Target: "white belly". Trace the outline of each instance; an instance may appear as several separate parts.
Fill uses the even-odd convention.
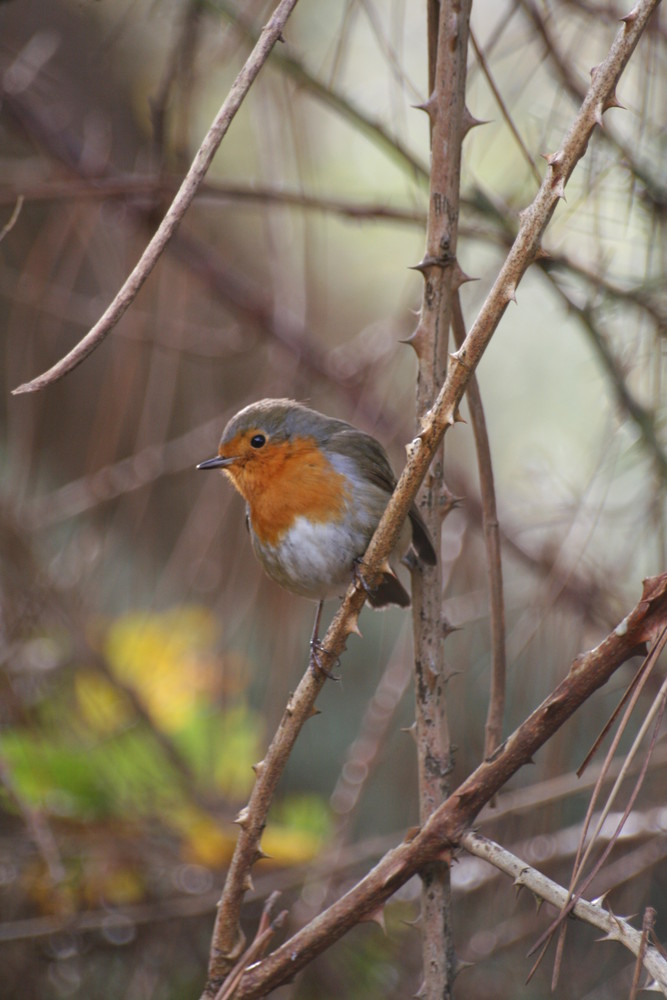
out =
[[[350,539],[349,529],[339,524],[312,522],[303,517],[298,517],[277,546],[260,545],[250,525],[252,544],[266,571],[279,584],[295,593],[318,601],[329,597],[342,596],[352,580],[354,559],[363,555],[370,537],[358,532]]]

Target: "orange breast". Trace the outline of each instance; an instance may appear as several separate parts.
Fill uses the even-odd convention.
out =
[[[289,441],[269,444],[263,449],[247,455],[245,460],[229,467],[226,472],[248,503],[254,532],[263,543],[275,545],[292,525],[295,518],[301,515],[315,522],[339,521],[343,518],[350,495],[344,476],[336,471],[311,438],[300,438]]]

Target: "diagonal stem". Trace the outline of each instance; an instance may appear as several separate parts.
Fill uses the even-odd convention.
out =
[[[276,42],[280,37],[286,22],[298,0],[280,0],[278,5],[234,83],[208,131],[171,205],[138,262],[111,303],[98,321],[84,337],[69,353],[43,374],[13,390],[15,395],[42,389],[61,378],[81,363],[101,343],[127,310],[152,271],[192,202],[235,115]]]

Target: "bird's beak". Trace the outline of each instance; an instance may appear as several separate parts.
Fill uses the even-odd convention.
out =
[[[216,456],[197,464],[196,469],[212,469],[225,468],[237,461],[237,457],[228,457]]]

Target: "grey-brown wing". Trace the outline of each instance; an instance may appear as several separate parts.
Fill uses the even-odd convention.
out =
[[[363,464],[369,479],[389,496],[395,488],[396,478],[384,448],[376,439],[350,426],[334,434],[328,442],[328,447]],[[429,565],[436,565],[436,554],[426,526],[414,502],[409,511],[414,546],[420,558]]]

